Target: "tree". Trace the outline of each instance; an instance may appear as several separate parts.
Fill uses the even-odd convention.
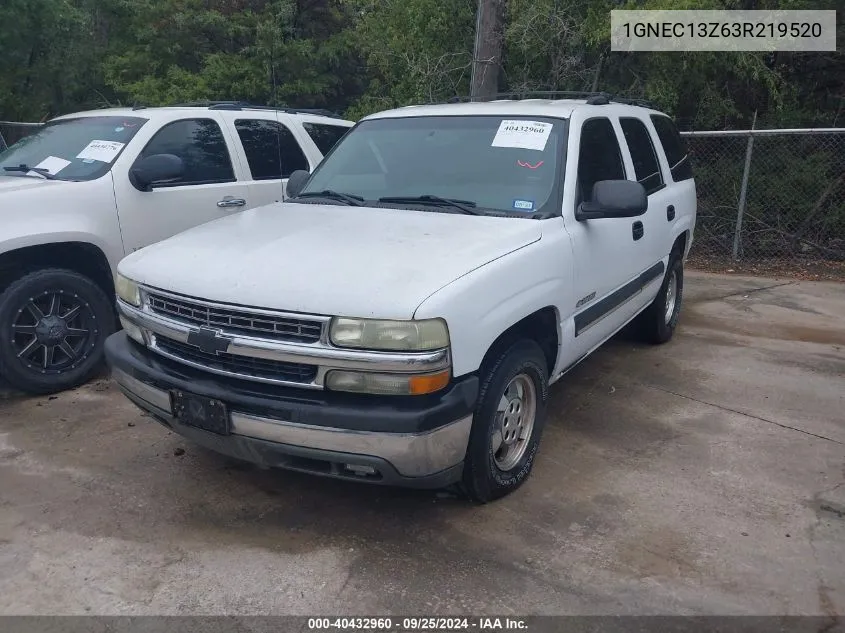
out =
[[[498,92],[504,39],[505,17],[505,8],[506,0],[478,0],[478,14],[476,30],[476,44],[473,59],[473,67],[471,93],[472,98],[488,98],[493,96]]]

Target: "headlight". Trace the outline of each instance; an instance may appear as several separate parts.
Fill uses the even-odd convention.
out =
[[[379,350],[404,351],[421,351],[445,348],[449,345],[449,337],[446,323],[441,319],[433,319],[413,321],[402,321],[344,318],[337,317],[332,320],[330,328],[330,339],[333,344],[340,347]]]
[[[140,306],[140,295],[138,285],[133,281],[118,273],[116,279],[115,288],[117,296],[126,303],[136,307]]]

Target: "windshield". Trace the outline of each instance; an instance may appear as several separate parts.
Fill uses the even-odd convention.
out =
[[[0,176],[39,177],[36,172],[17,171],[20,165],[45,171],[60,180],[92,180],[106,174],[123,148],[134,136],[147,120],[139,117],[111,116],[94,116],[59,120],[48,123],[32,134],[22,139],[0,154]],[[16,169],[10,171],[6,167]]]
[[[313,196],[322,191],[340,192],[372,202],[385,198],[409,198],[428,196],[473,203],[478,213],[494,214],[546,215],[559,213],[558,194],[561,179],[566,120],[539,117],[493,116],[427,116],[419,117],[374,119],[362,122],[344,137],[313,174],[302,193]],[[440,205],[437,210],[452,211],[447,205]],[[411,201],[404,205],[417,208]]]

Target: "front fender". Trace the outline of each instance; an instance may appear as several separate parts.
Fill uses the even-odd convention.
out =
[[[0,255],[24,248],[57,243],[78,242],[90,244],[100,249],[105,255],[113,271],[124,254],[110,173],[96,181],[73,183],[62,183],[57,187],[34,188],[29,191],[12,192],[2,196],[0,212]]]
[[[448,325],[452,350],[453,372],[456,377],[478,370],[487,352],[499,336],[509,328],[534,312],[552,306],[556,311],[559,331],[564,306],[572,305],[571,260],[570,244],[561,232],[551,236],[545,234],[541,240],[489,263],[454,281],[427,298],[415,311],[414,319],[443,317]],[[558,330],[558,341],[564,340]]]

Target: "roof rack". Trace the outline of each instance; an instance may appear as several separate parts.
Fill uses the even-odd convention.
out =
[[[455,96],[449,99],[446,103],[485,102],[500,100],[517,100],[537,98],[555,99],[585,99],[588,105],[606,105],[612,102],[644,107],[653,108],[653,104],[645,100],[619,97],[607,92],[581,91],[522,91],[516,92],[497,93],[488,97]]]
[[[277,111],[292,114],[308,114],[340,119],[341,115],[327,109],[321,109],[297,108],[282,106],[257,105],[241,101],[194,101],[189,102],[174,104],[170,107],[203,107],[213,110],[240,111],[245,110],[256,110]]]

